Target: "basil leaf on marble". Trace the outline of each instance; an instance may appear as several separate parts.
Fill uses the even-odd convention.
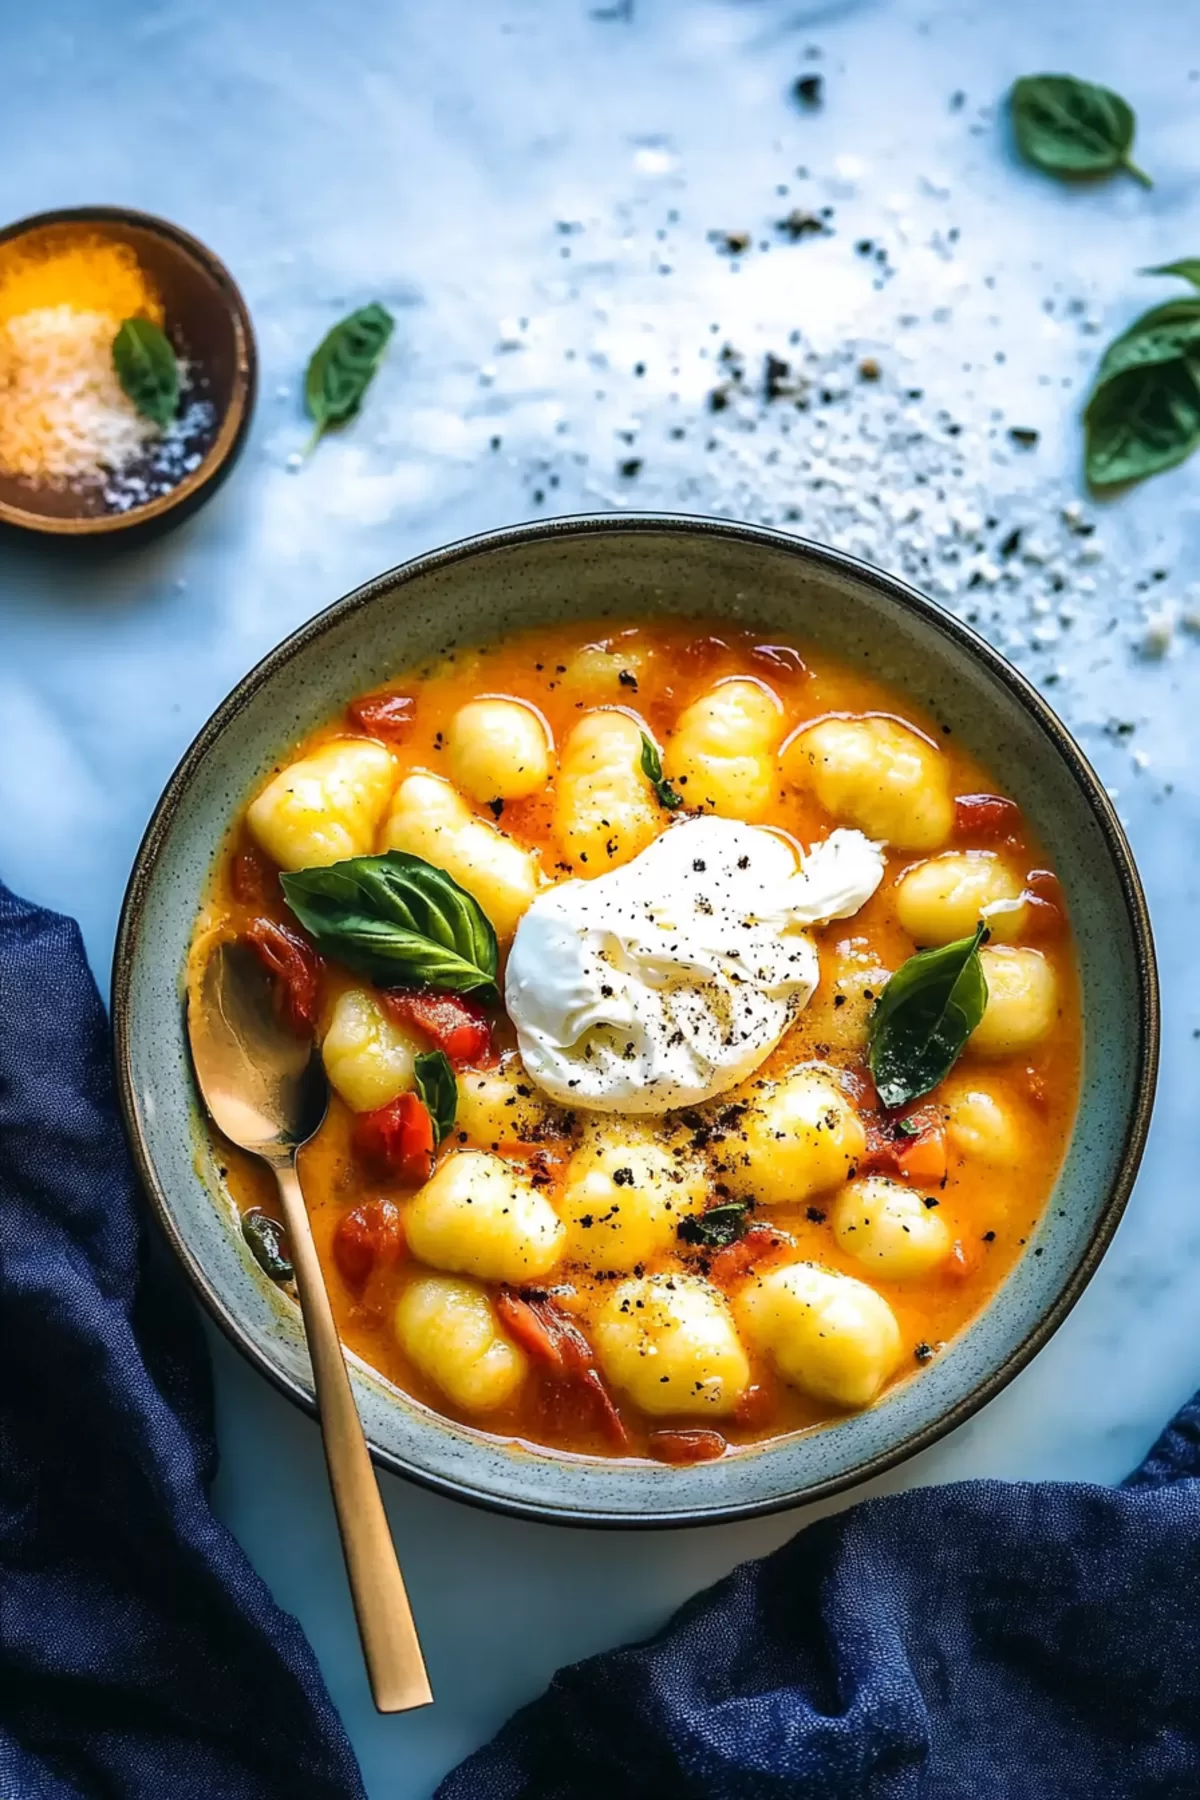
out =
[[[1099,488],[1115,486],[1155,474],[1182,462],[1200,443],[1200,294],[1188,294],[1148,310],[1112,342],[1102,358],[1085,411],[1085,470],[1091,486]],[[1186,259],[1147,273],[1175,274],[1200,286],[1200,259]]]
[[[430,1113],[434,1126],[436,1143],[441,1144],[453,1128],[456,1115],[458,1094],[456,1077],[449,1059],[443,1051],[437,1050],[417,1055],[414,1064],[416,1091]]]
[[[868,1064],[883,1105],[896,1108],[929,1092],[948,1074],[983,1015],[988,992],[979,952],[989,933],[981,921],[972,937],[912,955],[886,983],[871,1016],[868,1039]]]
[[[140,414],[164,429],[177,414],[180,391],[178,362],[170,342],[160,327],[144,317],[124,319],[117,332],[112,347],[113,365],[122,390]]]
[[[329,331],[309,361],[305,381],[306,407],[315,424],[310,451],[330,425],[342,425],[357,412],[393,333],[395,320],[384,306],[373,302],[349,314]]]
[[[1177,276],[1189,282],[1195,287],[1200,288],[1200,257],[1178,259],[1174,262],[1141,270],[1143,275],[1156,275]]]
[[[1020,78],[1011,91],[1009,103],[1017,145],[1025,159],[1046,172],[1069,179],[1104,174],[1123,167],[1147,188],[1152,185],[1150,178],[1130,157],[1136,126],[1135,115],[1126,101],[1110,89],[1067,75],[1039,74]]]
[[[654,788],[659,804],[668,810],[675,810],[683,805],[683,799],[664,777],[659,751],[649,736],[644,731],[641,735],[642,746],[641,759],[641,769]]]
[[[353,858],[328,866],[281,874],[280,881],[288,905],[322,952],[347,964],[383,986],[429,987],[455,993],[478,992],[494,997],[498,960],[497,935],[477,901],[444,871],[414,855],[394,849],[382,855]]]

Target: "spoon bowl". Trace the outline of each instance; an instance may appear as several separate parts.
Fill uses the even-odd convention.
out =
[[[288,1029],[279,1018],[270,977],[248,946],[237,941],[220,943],[209,956],[201,977],[197,1003],[188,1010],[192,1056],[205,1104],[215,1124],[232,1142],[272,1163],[281,1158],[288,1162],[320,1126],[328,1105],[328,1085],[321,1059],[312,1041]]]

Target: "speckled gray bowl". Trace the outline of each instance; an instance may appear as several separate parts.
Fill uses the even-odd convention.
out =
[[[259,1271],[244,1246],[199,1113],[185,1043],[180,977],[198,902],[223,835],[250,790],[290,745],[356,693],[433,654],[541,620],[667,614],[714,616],[806,638],[869,668],[926,706],[1005,779],[1061,870],[1079,945],[1085,1013],[1085,1061],[1081,1110],[1063,1173],[1036,1239],[993,1303],[933,1365],[900,1385],[875,1409],[752,1452],[688,1468],[612,1463],[517,1449],[435,1416],[356,1364],[352,1379],[374,1454],[381,1464],[455,1496],[558,1522],[657,1524],[724,1520],[819,1497],[881,1471],[963,1421],[1014,1376],[1059,1325],[1092,1274],[1115,1228],[1136,1172],[1152,1105],[1159,1018],[1152,942],[1142,892],[1124,837],[1097,778],[1061,724],[1025,680],[974,634],[902,583],[830,550],[760,528],[695,518],[620,515],[545,522],[469,540],[416,560],[362,587],[300,629],[253,670],[212,716],[170,780],[139,851],[125,901],[115,956],[114,999],[118,1076],[126,1123],[141,1173],[163,1225],[209,1310],[243,1352],[291,1398],[312,1409],[311,1378],[298,1311]]]

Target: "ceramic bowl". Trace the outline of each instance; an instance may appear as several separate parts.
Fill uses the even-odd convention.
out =
[[[116,511],[109,507],[99,486],[58,488],[0,474],[0,524],[65,540],[125,539],[180,522],[214,493],[235,465],[248,435],[255,400],[257,359],[253,329],[247,307],[228,269],[205,245],[168,220],[127,208],[83,207],[48,212],[21,220],[0,231],[0,246],[19,239],[34,247],[52,248],[85,232],[129,247],[160,288],[170,337],[200,372],[195,397],[206,401],[212,409],[212,425],[195,442],[200,461],[165,492]]]
[[[434,1415],[355,1363],[352,1376],[371,1448],[380,1464],[457,1497],[562,1523],[678,1524],[733,1519],[824,1496],[886,1469],[962,1422],[1018,1373],[1062,1321],[1097,1266],[1128,1197],[1149,1123],[1157,1055],[1157,995],[1151,935],[1139,881],[1114,811],[1080,750],[1036,691],[978,636],[903,583],[847,556],[767,529],[690,517],[619,515],[543,522],[468,540],[417,559],[366,584],[302,627],[255,668],[219,707],[173,774],[142,843],[124,903],[113,977],[120,1096],[135,1157],[161,1222],[212,1315],[248,1357],[299,1405],[313,1407],[309,1366],[297,1308],[261,1274],[244,1246],[198,1106],[185,1041],[180,979],[198,904],[223,837],[249,792],[294,743],[356,693],[425,658],[523,626],[578,617],[702,616],[799,636],[851,661],[861,661],[933,713],[1003,777],[1061,870],[1080,955],[1086,1038],[1080,1111],[1064,1167],[1035,1239],[990,1306],[926,1369],[899,1384],[874,1409],[724,1460],[682,1468],[595,1460],[513,1447]]]

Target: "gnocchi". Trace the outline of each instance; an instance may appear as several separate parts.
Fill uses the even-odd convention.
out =
[[[486,820],[477,817],[449,781],[419,771],[408,776],[398,787],[384,830],[387,847],[407,851],[441,867],[477,900],[500,938],[509,938],[538,888],[539,878],[538,860]]]
[[[774,751],[782,734],[782,709],[776,696],[758,680],[732,678],[721,682],[683,711],[664,759],[666,775],[677,785],[687,806],[750,822],[761,818],[770,801],[775,778]]]
[[[627,862],[649,845],[662,829],[662,814],[642,767],[643,729],[633,717],[616,709],[601,709],[584,715],[575,726],[563,746],[558,779],[554,821],[555,835],[564,857],[583,875],[595,875]]]
[[[526,1378],[528,1367],[525,1355],[501,1329],[488,1293],[474,1282],[438,1275],[425,1275],[406,1286],[395,1308],[394,1329],[402,1349],[415,1366],[462,1410],[473,1413],[490,1413],[511,1400]]]
[[[602,1307],[594,1324],[595,1347],[605,1376],[645,1412],[653,1416],[684,1415],[719,1417],[731,1413],[750,1382],[750,1368],[726,1300],[700,1277],[672,1274],[630,1279],[619,1285]]]
[[[247,809],[246,822],[255,840],[280,868],[290,871],[331,864],[371,852],[397,777],[396,758],[382,745],[372,741],[336,739],[286,767],[269,782]]]
[[[478,1147],[495,1150],[503,1143],[526,1140],[545,1123],[548,1117],[548,1108],[521,1068],[514,1056],[497,1068],[459,1074],[457,1085],[458,1097],[455,1124],[457,1132]]]
[[[1023,1135],[1022,1126],[1011,1105],[1006,1105],[983,1086],[972,1084],[953,1087],[946,1103],[947,1129],[950,1140],[959,1153],[995,1167],[1012,1167],[1020,1161]]]
[[[365,1112],[381,1108],[414,1085],[414,1061],[424,1045],[384,1011],[370,991],[356,988],[344,991],[336,1001],[322,1044],[322,1060],[331,1085],[354,1112]]]
[[[450,773],[457,786],[479,802],[518,800],[537,792],[547,784],[551,773],[551,746],[545,723],[531,708],[515,700],[486,696],[461,706],[450,721],[447,743]]]
[[[865,1052],[871,1013],[891,974],[868,949],[858,949],[850,944],[839,945],[823,968],[820,986],[801,1019],[800,1024],[805,1041],[819,1048],[817,1053],[847,1057]]]
[[[884,1176],[871,1176],[847,1185],[836,1198],[832,1215],[833,1232],[840,1247],[880,1280],[909,1281],[928,1275],[942,1263],[952,1250],[952,1237],[940,1213],[937,1199]]]
[[[922,852],[939,848],[950,835],[955,818],[946,759],[922,734],[883,714],[859,717],[829,717],[801,729],[784,744],[780,759],[783,776],[794,787],[810,790],[827,813],[900,851]]]
[[[413,1255],[433,1268],[501,1282],[526,1283],[545,1276],[560,1258],[565,1231],[550,1203],[516,1167],[491,1152],[460,1150],[449,1155],[404,1210],[404,1232]]]
[[[613,1141],[610,1134],[585,1143],[572,1155],[558,1211],[567,1229],[566,1258],[596,1270],[626,1272],[649,1261],[673,1243],[679,1221],[703,1207],[708,1187],[698,1164],[654,1142]]]
[[[793,1263],[749,1278],[735,1300],[736,1315],[749,1343],[787,1380],[817,1398],[848,1409],[869,1406],[896,1368],[902,1352],[900,1327],[888,1302],[864,1282],[812,1263]]]
[[[1027,922],[1028,908],[1023,902],[1023,884],[1001,857],[990,851],[948,852],[908,869],[896,887],[897,919],[919,947],[940,946],[972,935],[981,917],[987,925],[992,941],[1007,942],[1019,937]]]
[[[737,1178],[762,1204],[773,1205],[802,1202],[844,1182],[865,1150],[865,1132],[857,1112],[832,1072],[818,1065],[804,1065],[776,1085],[769,1084],[748,1106],[737,1136],[732,1161]]]
[[[978,1055],[994,1058],[1025,1053],[1041,1042],[1050,1031],[1058,1014],[1058,991],[1053,967],[1040,951],[1030,948],[985,945],[979,953],[989,993],[983,1016],[970,1037],[970,1048]]]

